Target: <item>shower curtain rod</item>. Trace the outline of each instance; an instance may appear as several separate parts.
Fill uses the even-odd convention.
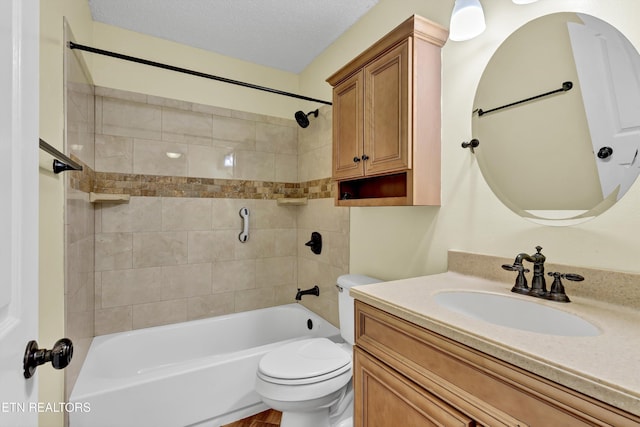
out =
[[[328,105],[333,105],[330,102],[279,90],[231,79],[213,75],[179,67],[153,61],[113,52],[71,42],[68,42],[69,49],[77,49],[92,53],[111,57],[127,61],[151,66],[168,70],[227,83],[249,88],[309,101],[317,102]]]

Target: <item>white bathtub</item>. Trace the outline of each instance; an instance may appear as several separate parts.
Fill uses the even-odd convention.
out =
[[[90,410],[69,413],[70,427],[136,427],[219,426],[267,409],[254,390],[256,368],[261,357],[268,351],[287,342],[313,336],[339,338],[339,330],[325,320],[297,303],[200,320],[96,337],[93,341],[69,400]]]

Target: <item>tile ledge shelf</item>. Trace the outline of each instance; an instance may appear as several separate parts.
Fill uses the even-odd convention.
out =
[[[300,206],[307,205],[308,203],[308,198],[304,197],[305,198],[280,198],[276,199],[277,201],[277,205],[280,206]]]
[[[101,193],[89,192],[89,201],[92,203],[128,203],[130,199],[130,195],[126,194],[113,194]]]

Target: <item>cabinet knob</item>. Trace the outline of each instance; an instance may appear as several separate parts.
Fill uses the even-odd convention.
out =
[[[360,162],[360,158],[358,157],[354,157],[353,160],[354,163],[356,163]]]
[[[363,154],[361,158],[364,162],[365,161],[369,159],[369,156],[365,154]]]

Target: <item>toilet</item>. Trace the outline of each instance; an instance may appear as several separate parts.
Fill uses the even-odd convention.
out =
[[[353,423],[352,352],[354,342],[354,300],[349,295],[349,289],[353,286],[376,283],[381,281],[367,276],[350,274],[341,276],[336,280],[339,291],[339,318],[341,335],[345,342],[337,343],[327,338],[310,338],[286,344],[264,355],[259,363],[256,380],[256,391],[267,406],[282,412],[281,427],[351,427]]]

